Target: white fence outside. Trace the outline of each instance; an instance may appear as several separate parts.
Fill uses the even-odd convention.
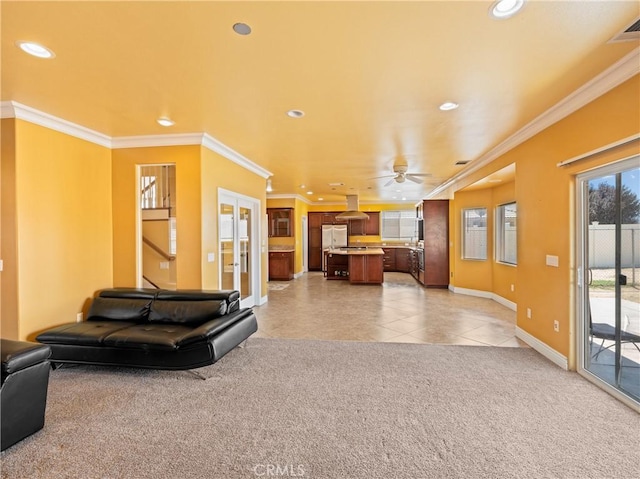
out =
[[[615,268],[615,225],[604,225],[594,224],[589,226],[588,231],[588,262],[589,268],[594,269]],[[621,268],[627,268],[640,267],[640,224],[625,224],[621,226]]]

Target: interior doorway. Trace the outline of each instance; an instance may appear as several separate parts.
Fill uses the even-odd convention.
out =
[[[138,204],[139,208],[138,239],[138,287],[175,290],[177,286],[177,237],[176,233],[177,215],[176,178],[176,164],[159,164],[157,165],[139,165],[138,170]]]
[[[240,291],[241,307],[251,307],[259,303],[260,287],[260,204],[259,200],[225,190],[219,189],[218,196],[219,266],[219,279],[220,289],[231,289]]]
[[[579,360],[578,371],[627,403],[640,407],[640,157],[630,158],[577,176],[578,234],[578,272]]]

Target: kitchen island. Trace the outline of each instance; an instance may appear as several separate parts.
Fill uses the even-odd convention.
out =
[[[326,259],[326,269],[325,274],[328,280],[347,280],[352,284],[382,284],[384,272],[383,261],[384,252],[382,248],[374,247],[341,247],[343,248],[330,249],[325,251]]]

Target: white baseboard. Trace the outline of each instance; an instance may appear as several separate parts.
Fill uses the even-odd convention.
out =
[[[568,370],[568,362],[567,358],[557,351],[535,337],[518,327],[516,327],[516,337],[524,342],[558,366],[565,370]]]
[[[449,285],[449,290],[457,294],[461,294],[491,299],[514,311],[517,311],[517,304],[492,292],[456,287],[452,285]]]
[[[258,306],[259,304],[259,306],[267,303],[268,301],[268,295],[261,297]]]
[[[304,272],[300,272],[298,273],[294,273],[294,279],[297,279],[301,277],[305,274]]]

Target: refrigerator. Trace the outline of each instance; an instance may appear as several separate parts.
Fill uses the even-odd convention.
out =
[[[322,239],[323,261],[323,271],[327,270],[325,262],[326,260],[325,251],[332,249],[343,247],[346,247],[348,242],[347,229],[347,225],[335,225],[327,224],[322,226]]]

